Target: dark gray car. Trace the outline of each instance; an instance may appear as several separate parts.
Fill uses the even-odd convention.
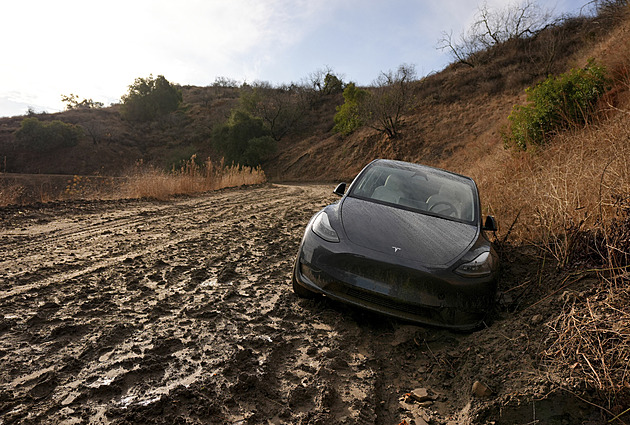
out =
[[[334,192],[342,196],[340,201],[326,207],[312,218],[308,224],[300,246],[293,274],[293,289],[298,296],[309,297],[318,294],[384,314],[420,323],[469,331],[480,326],[493,306],[496,294],[498,258],[486,235],[486,231],[496,231],[496,221],[489,215],[482,224],[480,201],[476,185],[470,178],[427,166],[391,160],[374,160],[362,170],[347,189],[345,183],[338,185]]]

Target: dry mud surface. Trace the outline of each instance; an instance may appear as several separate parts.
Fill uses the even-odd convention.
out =
[[[549,379],[536,371],[545,311],[531,320],[536,310],[497,311],[494,323],[487,329],[465,334],[402,323],[322,299],[300,300],[290,289],[291,266],[305,225],[315,211],[336,199],[329,186],[309,185],[297,186],[267,185],[253,188],[233,189],[169,202],[147,201],[76,201],[0,209],[0,423],[107,423],[380,424],[539,423],[562,424],[602,422],[596,409],[554,388]],[[508,266],[505,279],[532,279],[537,270],[527,270],[527,259]],[[490,388],[484,397],[473,396],[471,389],[477,379]],[[404,395],[418,388],[417,394],[427,393],[422,402]]]

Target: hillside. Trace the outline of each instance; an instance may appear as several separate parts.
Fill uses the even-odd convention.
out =
[[[344,138],[332,131],[335,107],[343,103],[341,93],[323,93],[305,85],[300,88],[309,98],[308,107],[297,124],[280,141],[277,155],[262,164],[271,180],[328,180],[351,177],[365,164],[375,157],[394,158],[449,166],[455,153],[473,149],[483,155],[490,153],[500,144],[500,132],[513,105],[524,101],[524,89],[551,73],[561,73],[574,66],[581,67],[596,47],[620,21],[608,15],[595,18],[569,18],[529,39],[513,41],[487,51],[483,63],[473,68],[462,64],[454,63],[442,71],[413,83],[415,106],[404,116],[401,136],[393,141],[366,127]],[[210,156],[216,161],[221,155],[211,148],[211,128],[227,119],[244,89],[227,85],[215,85],[206,87],[182,86],[183,104],[178,111],[158,121],[146,123],[136,123],[122,120],[119,105],[95,109],[78,109],[52,114],[33,114],[41,121],[57,120],[80,125],[85,133],[77,146],[43,153],[34,152],[17,145],[14,134],[24,117],[0,118],[0,155],[3,172],[18,173],[121,175],[138,161],[168,168],[195,153],[199,159]]]

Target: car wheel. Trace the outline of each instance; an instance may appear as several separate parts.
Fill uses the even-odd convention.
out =
[[[297,271],[297,259],[292,274],[292,285],[294,293],[299,297],[309,299],[316,297],[318,294],[300,285],[297,281],[296,275]]]

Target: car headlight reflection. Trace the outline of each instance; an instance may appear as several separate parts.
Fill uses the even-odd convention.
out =
[[[313,222],[312,229],[314,233],[323,239],[329,242],[340,242],[339,238],[336,232],[330,224],[328,217],[326,213],[322,211],[316,217]]]
[[[489,276],[492,272],[494,264],[494,259],[490,252],[487,251],[481,254],[471,261],[463,264],[458,267],[455,272],[463,276],[468,277],[482,277]]]

